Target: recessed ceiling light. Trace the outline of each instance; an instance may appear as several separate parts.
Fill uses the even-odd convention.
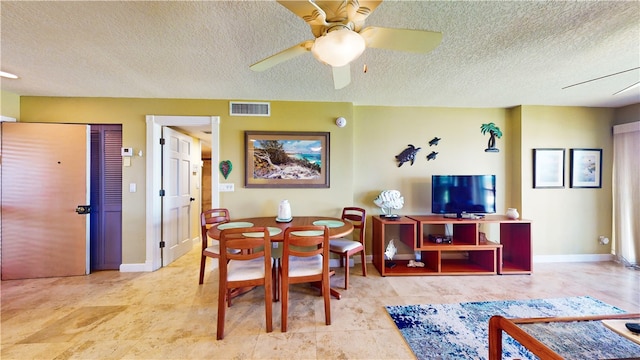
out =
[[[1,71],[0,72],[0,77],[3,77],[13,79],[17,79],[18,77],[18,76],[7,72]]]

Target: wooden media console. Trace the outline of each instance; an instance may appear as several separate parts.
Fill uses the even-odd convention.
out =
[[[531,274],[532,268],[531,220],[513,220],[501,215],[491,215],[478,219],[462,219],[448,218],[438,215],[412,215],[393,220],[372,216],[373,263],[382,276],[425,275],[460,275]],[[409,260],[393,260],[395,267],[388,267],[383,254],[391,238],[397,239],[414,250],[421,258],[413,260],[423,262],[425,267],[409,267]],[[483,224],[499,224],[499,240],[493,241],[487,239],[485,233],[480,231]]]

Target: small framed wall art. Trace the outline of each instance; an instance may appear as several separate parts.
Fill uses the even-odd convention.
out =
[[[570,188],[602,188],[602,149],[570,149]]]
[[[559,148],[541,148],[537,149],[533,149],[533,188],[565,188],[564,178],[565,180],[565,149]]]

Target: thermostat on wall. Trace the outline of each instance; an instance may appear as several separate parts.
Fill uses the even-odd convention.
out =
[[[129,148],[122,147],[121,150],[121,156],[125,157],[129,157],[133,156],[133,148],[129,147]]]

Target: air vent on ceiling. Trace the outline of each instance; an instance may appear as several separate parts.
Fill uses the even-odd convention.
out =
[[[230,102],[230,116],[270,116],[270,103],[266,102]]]

